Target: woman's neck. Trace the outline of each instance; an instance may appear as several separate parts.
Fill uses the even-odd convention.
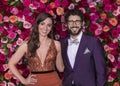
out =
[[[47,43],[46,42],[50,39],[47,37],[40,37],[40,39],[39,39],[41,44]]]

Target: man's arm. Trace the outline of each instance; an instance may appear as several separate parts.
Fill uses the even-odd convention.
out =
[[[93,53],[94,57],[95,64],[96,72],[97,76],[96,74],[97,78],[97,81],[96,79],[97,83],[97,86],[105,86],[106,80],[106,64],[105,60],[104,51],[99,40],[95,40],[94,49]]]

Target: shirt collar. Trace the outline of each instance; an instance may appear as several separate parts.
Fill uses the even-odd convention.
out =
[[[80,42],[80,41],[82,37],[83,32],[81,31],[79,35],[78,35],[76,39]],[[75,40],[71,37],[70,35],[70,40]]]

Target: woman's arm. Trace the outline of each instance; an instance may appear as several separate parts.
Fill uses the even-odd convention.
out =
[[[56,62],[56,66],[59,72],[63,72],[64,70],[64,66],[62,57],[61,52],[61,46],[59,41],[55,41],[55,43],[57,51],[57,55]]]
[[[16,64],[20,61],[18,60],[22,60],[21,59],[26,52],[27,50],[27,45],[25,42],[24,44],[20,46],[17,50],[12,56],[10,59],[8,64],[9,68],[15,76],[19,79],[22,84],[33,84],[33,83],[35,81],[30,79],[32,78],[31,77],[30,75],[26,80],[23,76],[22,76],[18,70],[17,71]],[[30,82],[32,81],[33,81],[33,82]]]

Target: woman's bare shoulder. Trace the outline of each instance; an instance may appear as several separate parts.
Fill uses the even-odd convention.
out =
[[[60,42],[58,40],[54,40],[54,42],[56,45],[60,45]]]
[[[24,41],[19,47],[18,49],[25,51],[27,51],[27,47],[28,43],[27,45],[28,41]]]
[[[54,41],[55,45],[58,50],[61,46],[59,41],[55,40]]]

